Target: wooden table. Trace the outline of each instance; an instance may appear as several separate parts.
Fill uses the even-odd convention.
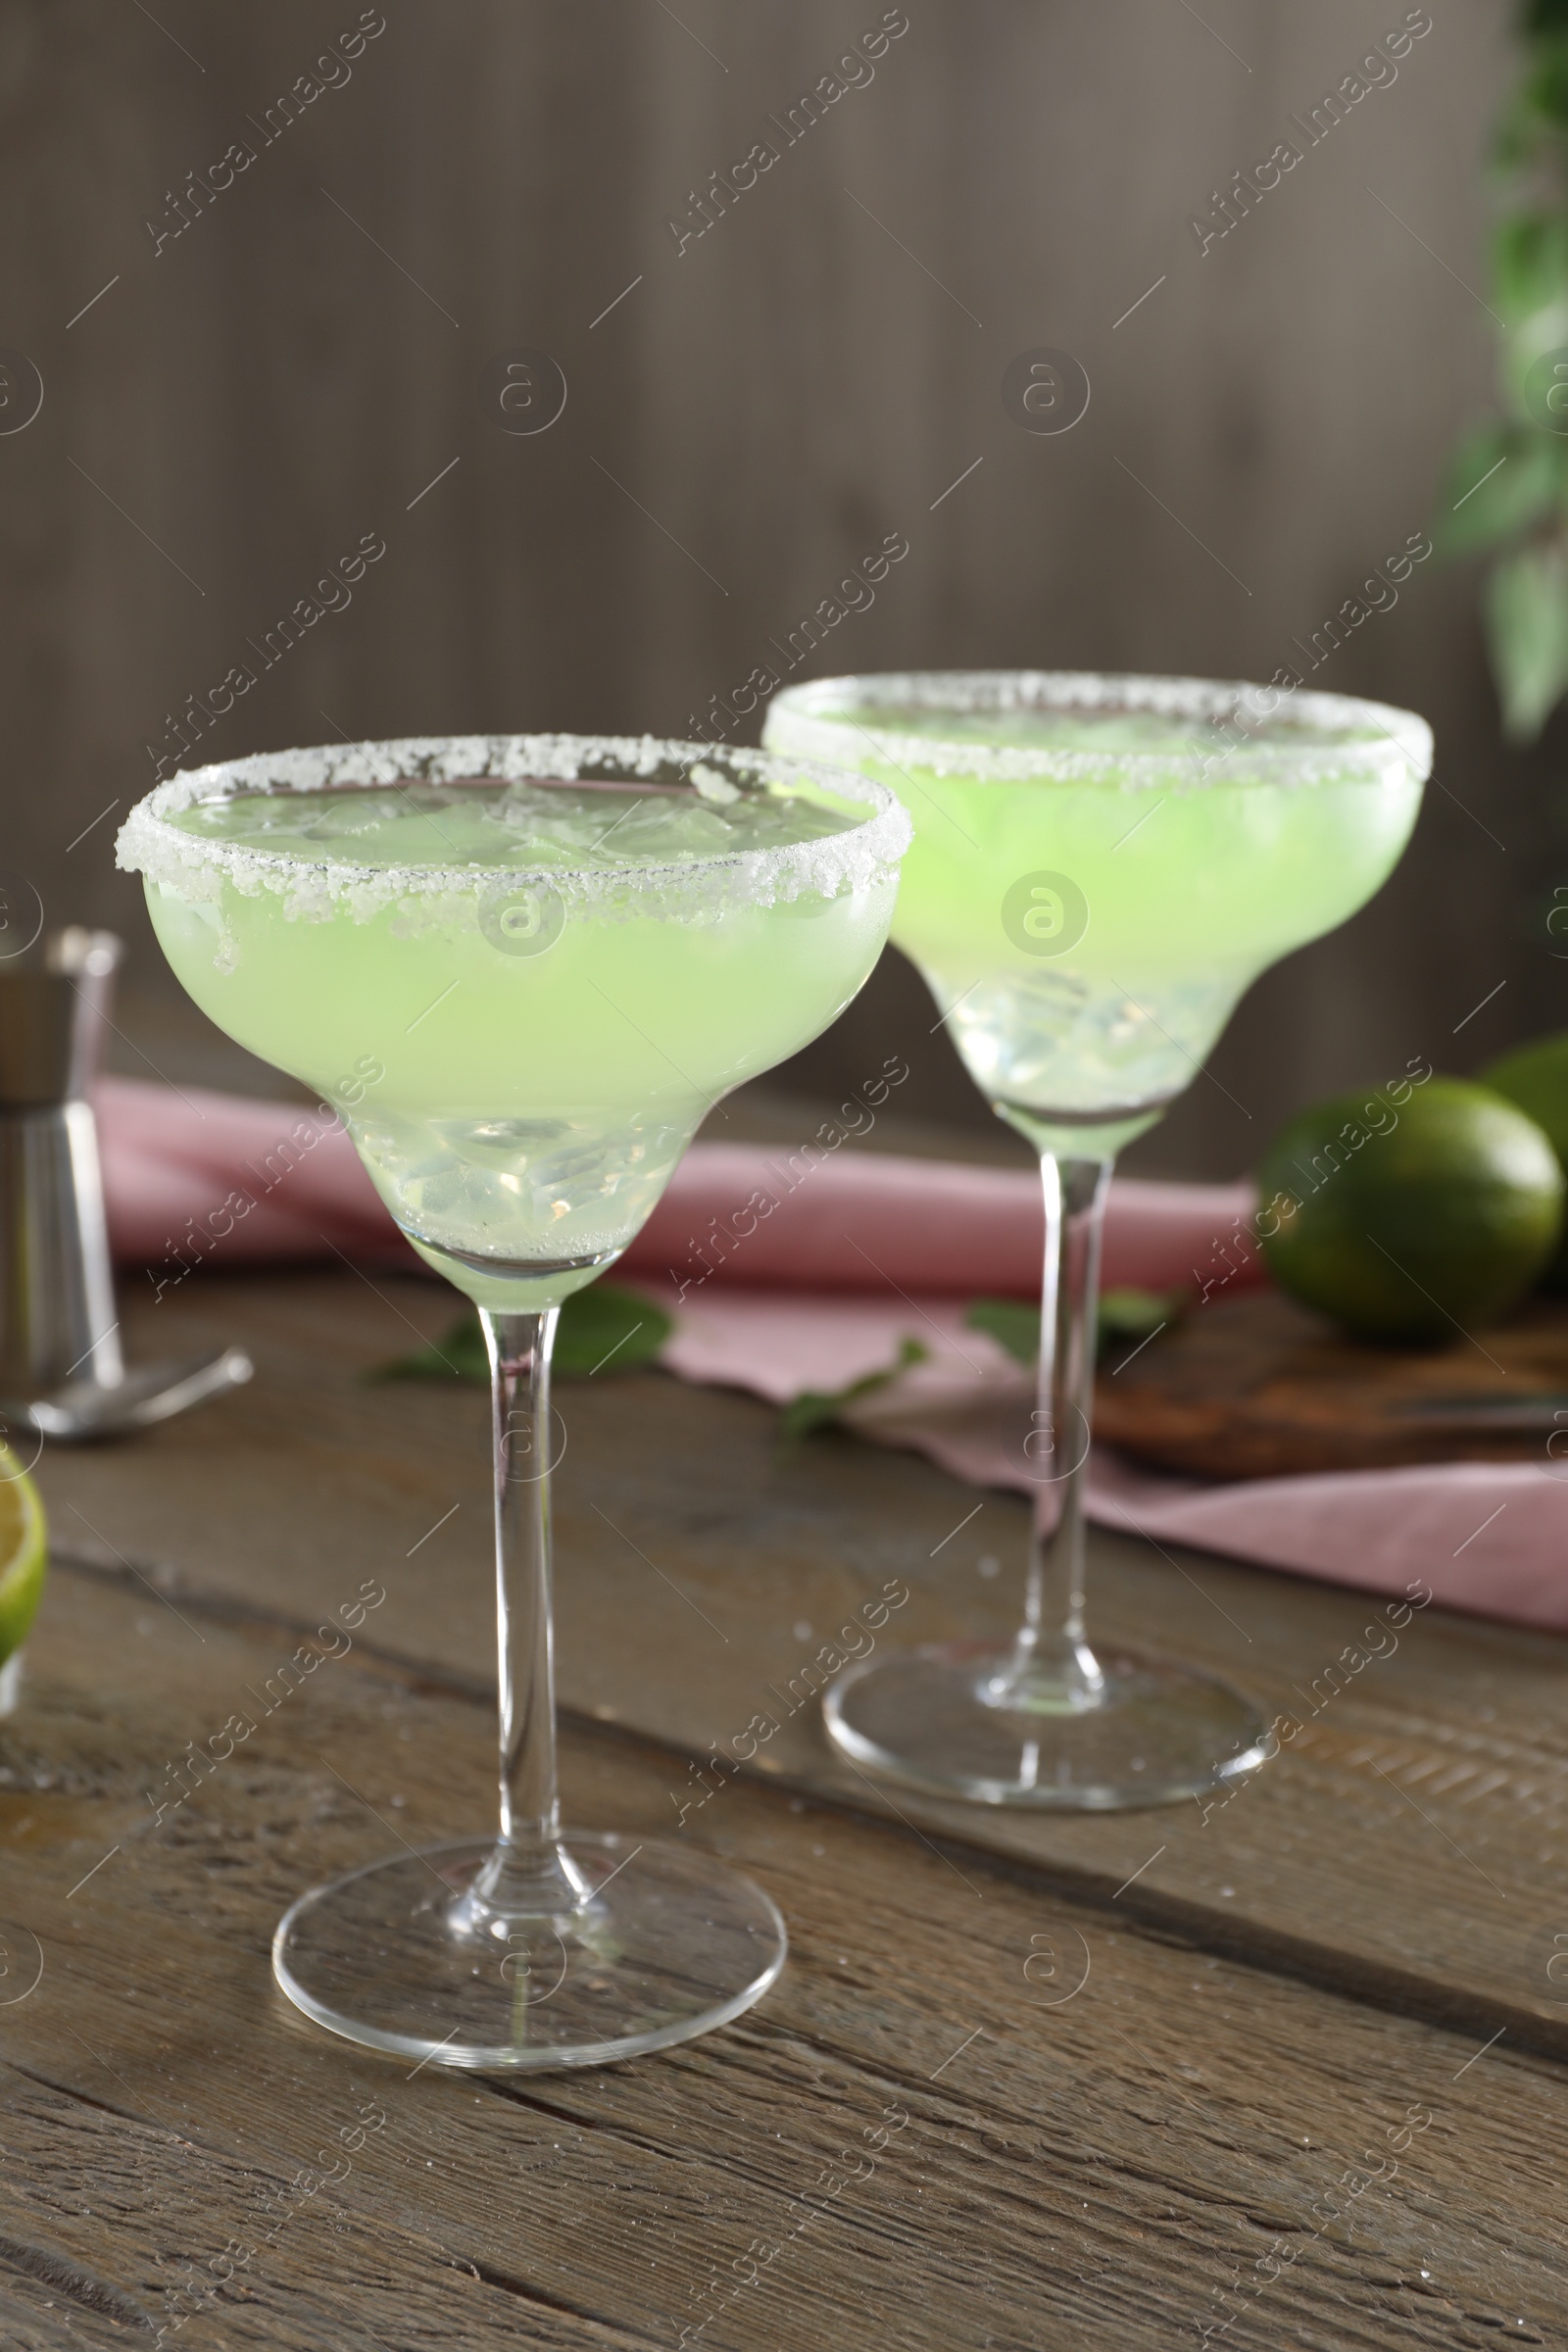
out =
[[[1380,1609],[1368,1595],[1097,1538],[1096,1616],[1237,1675],[1301,1730],[1228,1804],[1059,1821],[884,1798],[828,1753],[801,1670],[858,1603],[906,1587],[883,1642],[1003,1623],[1024,1508],[832,1434],[781,1456],[766,1408],[644,1372],[562,1386],[567,1450],[558,1476],[564,1784],[570,1819],[694,1840],[740,1862],[778,1899],[791,1927],[787,1973],[760,2009],[698,2044],[613,2070],[516,2083],[385,2062],[309,2028],[270,1984],[269,1935],[292,1895],[328,1872],[486,1822],[493,1781],[484,1398],[473,1389],[364,1385],[363,1374],[450,1320],[451,1297],[412,1277],[205,1278],[125,1310],[135,1354],[237,1339],[257,1355],[255,1387],[125,1446],[46,1454],[56,1562],[20,1712],[0,1728],[1,2345],[17,2352],[139,2341],[325,2352],[530,2345],[792,2352],[1075,2348],[1560,2345],[1568,2336],[1568,1728],[1563,1642],[1426,1610],[1357,1670],[1342,1660]],[[362,1587],[385,1591],[353,1642],[292,1686],[278,1672]],[[239,1712],[259,1728],[177,1806],[177,1761]],[[697,1770],[762,1710],[779,1726],[741,1774]]]

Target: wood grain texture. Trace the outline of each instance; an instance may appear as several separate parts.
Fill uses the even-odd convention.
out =
[[[394,1849],[484,1819],[493,1775],[489,1714],[356,1650],[322,1666],[157,1828],[145,1789],[297,1646],[295,1629],[256,1613],[241,1627],[193,1598],[184,1624],[143,1593],[66,1568],[33,1649],[28,1706],[0,1736],[15,1783],[0,1792],[6,1965],[41,1952],[37,1986],[0,2011],[0,2327],[24,2352],[139,2340],[321,2352],[673,2346],[843,2352],[859,2343],[976,2352],[1223,2342],[1321,2350],[1556,2341],[1568,2272],[1562,2248],[1568,2098],[1556,2069],[1284,1980],[1070,1900],[1049,1876],[947,1857],[902,1829],[742,1781],[686,1833],[754,1873],[785,1908],[793,1939],[787,1974],[757,2013],[695,2046],[612,2071],[522,2087],[384,2062],[309,2029],[270,1984],[270,1929],[304,1880]],[[572,1731],[563,1759],[569,1818],[655,1835],[667,1828],[662,1755],[629,1736]]]
[[[1373,1596],[1100,1534],[1094,1544],[1091,1625],[1110,1639],[1143,1640],[1235,1677],[1287,1726],[1279,1757],[1225,1804],[1070,1820],[931,1803],[901,1791],[891,1802],[920,1836],[1038,1872],[1085,1902],[1388,2007],[1568,2055],[1568,1986],[1547,1973],[1568,1935],[1568,1747],[1560,1702],[1568,1645],[1543,1635],[1422,1610],[1396,1631]],[[754,1715],[771,1721],[746,1771],[886,1819],[890,1802],[828,1749],[815,1703],[822,1647],[890,1583],[910,1594],[875,1638],[888,1643],[994,1632],[1012,1622],[1023,1565],[1023,1503],[960,1487],[922,1460],[828,1438],[781,1454],[774,1415],[751,1399],[639,1374],[560,1386],[564,1454],[557,1476],[561,1692],[569,1711],[662,1742],[664,1818],[700,1824],[724,1803],[711,1756],[745,1757]],[[308,1631],[366,1576],[388,1590],[372,1625],[375,1649],[438,1687],[487,1698],[493,1667],[484,1397],[474,1389],[364,1385],[363,1373],[446,1324],[451,1300],[428,1282],[361,1276],[231,1279],[211,1272],[152,1307],[125,1299],[130,1349],[243,1339],[260,1369],[244,1398],[170,1425],[128,1448],[49,1452],[42,1470],[59,1548],[112,1577],[242,1617],[260,1604]]]
[[[1450,1460],[1535,1461],[1558,1473],[1559,1432],[1568,1422],[1568,1307],[1558,1300],[1536,1298],[1482,1337],[1456,1336],[1451,1346],[1412,1349],[1357,1342],[1275,1292],[1210,1304],[1161,1337],[1102,1372],[1097,1384],[1096,1428],[1102,1439],[1147,1461],[1189,1475],[1233,1480]],[[1498,1406],[1530,1412],[1535,1426],[1518,1428],[1494,1416]],[[1552,1419],[1557,1404],[1564,1406],[1564,1424]]]

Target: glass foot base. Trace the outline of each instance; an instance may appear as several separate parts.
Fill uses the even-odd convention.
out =
[[[1103,1686],[1092,1704],[1043,1688],[998,1699],[991,1689],[1007,1676],[1013,1652],[965,1643],[869,1661],[839,1676],[823,1696],[823,1711],[830,1736],[846,1756],[867,1772],[934,1795],[998,1805],[1065,1810],[1108,1810],[1172,1802],[1236,1781],[1265,1761],[1266,1717],[1228,1685],[1173,1662],[1117,1651],[1099,1656]]]
[[[533,1918],[485,1916],[477,1930],[468,1891],[494,1850],[488,1839],[450,1844],[379,1862],[307,1893],[286,1914],[273,1936],[273,1967],[281,1988],[306,2015],[341,2036],[411,2060],[486,2071],[537,2071],[602,2064],[679,2043],[723,2025],[757,2002],[779,1975],[788,1948],[784,1924],[772,1901],[750,1882],[699,1850],[620,1837],[567,1832],[561,1841],[572,1876],[588,1892],[579,1907]]]

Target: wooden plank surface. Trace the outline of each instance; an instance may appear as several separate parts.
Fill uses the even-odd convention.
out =
[[[1229,1803],[1071,1820],[895,1797],[898,1815],[921,1830],[1051,1874],[1054,1884],[1156,1927],[1395,2007],[1568,2055],[1568,1989],[1546,1974],[1567,1934],[1568,1745],[1561,1701],[1568,1644],[1541,1634],[1424,1609],[1396,1632],[1373,1596],[1098,1534],[1091,1615],[1108,1636],[1149,1640],[1237,1678],[1299,1730]],[[1023,1551],[1023,1503],[961,1487],[920,1459],[831,1437],[782,1455],[775,1415],[751,1399],[642,1374],[560,1384],[559,1614],[563,1701],[580,1717],[617,1723],[664,1743],[666,1819],[701,1821],[714,1744],[732,1759],[757,1713],[777,1722],[748,1769],[876,1814],[888,1801],[828,1749],[809,1691],[820,1648],[890,1584],[910,1595],[876,1637],[883,1645],[1007,1625]],[[476,1698],[492,1675],[485,1400],[476,1389],[366,1385],[362,1375],[450,1321],[451,1296],[421,1280],[355,1275],[227,1279],[212,1272],[164,1299],[124,1299],[132,1354],[238,1337],[257,1354],[259,1377],[243,1397],[169,1425],[127,1448],[49,1452],[42,1472],[60,1548],[122,1578],[136,1571],[175,1602],[278,1612],[305,1630],[365,1576],[380,1578],[389,1596],[367,1631],[378,1653]]]
[[[1450,1345],[1403,1348],[1360,1342],[1273,1289],[1215,1303],[1202,1315],[1193,1315],[1138,1352],[1137,1369],[1113,1367],[1097,1382],[1096,1429],[1104,1440],[1139,1459],[1188,1476],[1239,1480],[1451,1460],[1534,1461],[1557,1475],[1554,1409],[1568,1397],[1568,1300],[1533,1296],[1501,1322],[1487,1326],[1486,1346],[1463,1335]]]
[[[491,1788],[489,1712],[356,1649],[323,1664],[158,1827],[146,1795],[181,1752],[262,1690],[299,1637],[254,1593],[245,1623],[185,1592],[179,1618],[135,1585],[66,1567],[34,1642],[27,1708],[3,1730],[0,2094],[0,2342],[25,2352],[151,2339],[235,2352],[400,2352],[539,2344],[595,2352],[697,2342],[720,2352],[845,2352],[862,2345],[952,2352],[1100,2346],[1130,2352],[1202,2340],[1325,2352],[1557,2342],[1568,2286],[1568,2092],[1555,2067],[1274,1976],[1071,1900],[1043,1876],[944,1855],[901,1829],[742,1780],[682,1832],[754,1872],[789,1917],[792,1958],[760,2009],[698,2045],[611,2071],[521,2085],[384,2062],[307,2027],[270,1983],[270,1930],[302,1882],[483,1819]],[[666,1827],[667,1756],[629,1735],[574,1729],[564,1743],[570,1815],[648,1836]],[[322,1597],[353,1592],[353,1564],[332,1563]]]

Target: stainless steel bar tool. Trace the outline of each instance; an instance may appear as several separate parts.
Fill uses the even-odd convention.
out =
[[[0,960],[0,1436],[22,1430],[64,1441],[110,1437],[150,1425],[252,1378],[252,1363],[239,1348],[127,1370],[122,1355],[113,1283],[95,1120],[87,1092],[96,1073],[122,944],[113,934],[73,926],[38,941],[27,953]]]

